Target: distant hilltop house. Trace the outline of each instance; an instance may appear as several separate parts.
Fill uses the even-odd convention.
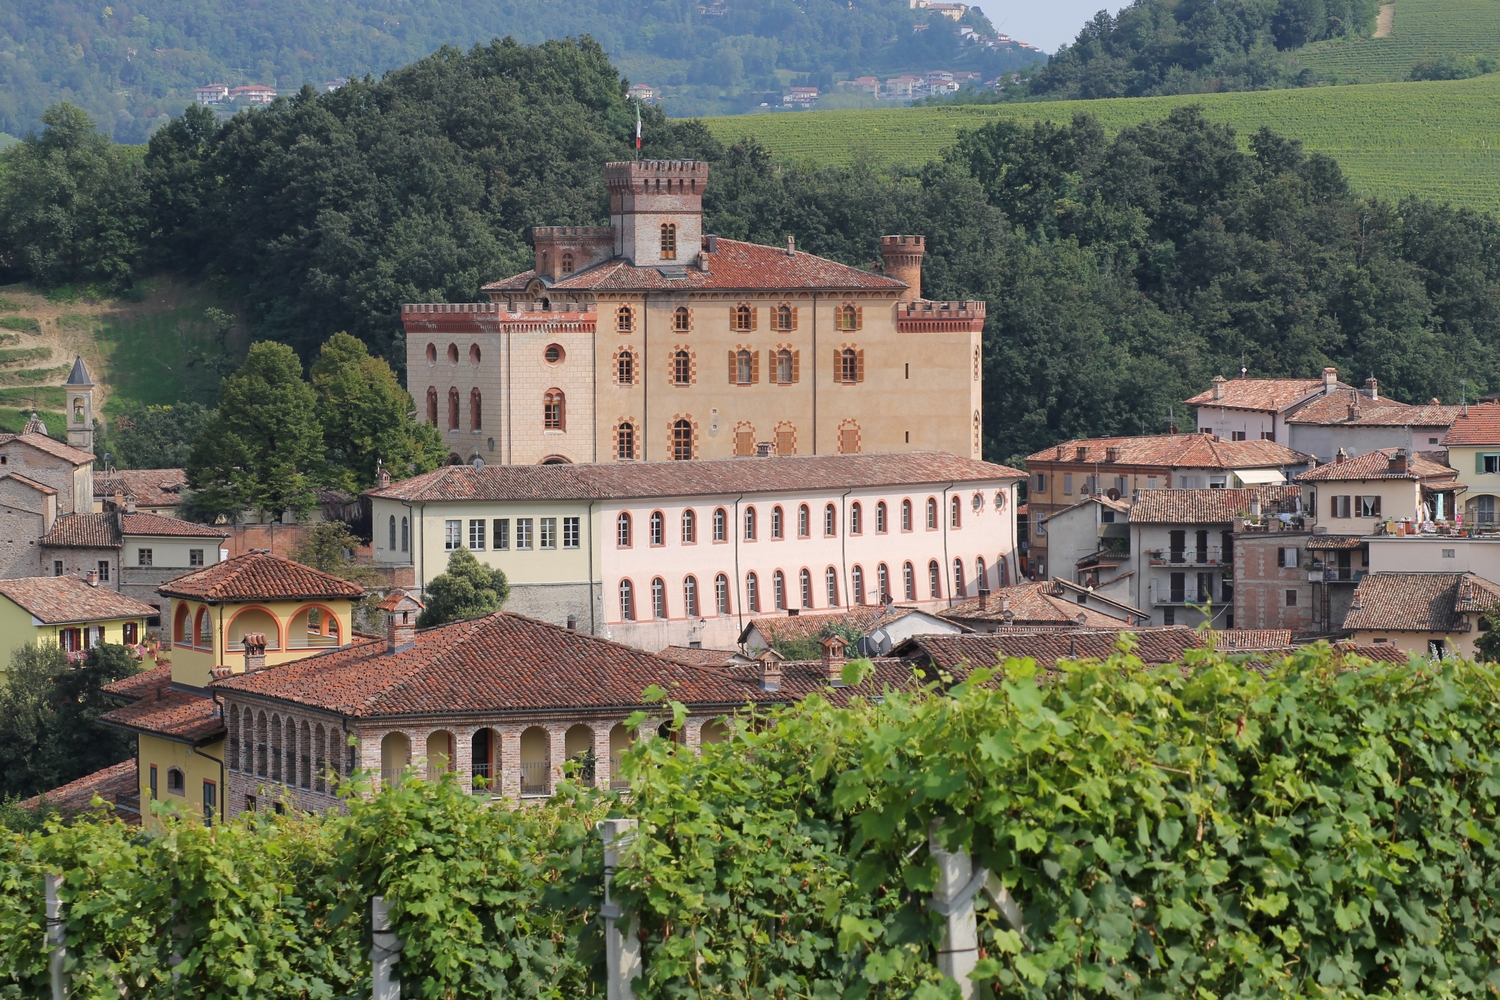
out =
[[[195,89],[196,102],[201,105],[215,104],[224,102],[228,97],[230,89],[227,84],[219,83],[211,83]]]
[[[955,2],[933,2],[933,0],[909,0],[909,9],[924,9],[950,18],[956,21],[960,20],[971,7],[967,4]]]
[[[657,92],[651,85],[643,84],[633,84],[628,89],[627,93],[629,98],[648,103],[653,102],[658,96]]]
[[[227,84],[213,83],[195,89],[196,100],[201,105],[213,105],[242,100],[257,104],[269,104],[277,95],[276,88],[263,85],[247,85],[230,88]],[[337,88],[331,83],[324,86],[330,90]]]
[[[819,91],[817,87],[794,87],[789,88],[783,96],[783,106],[808,108],[815,104],[819,97]]]
[[[835,86],[841,90],[867,93],[873,95],[879,94],[880,82],[875,76],[862,76],[854,79],[838,81]]]
[[[335,79],[327,81],[323,84],[324,92],[333,92],[348,84],[349,80],[343,76]]]

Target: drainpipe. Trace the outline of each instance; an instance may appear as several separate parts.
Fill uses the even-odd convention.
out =
[[[950,527],[950,514],[948,502],[948,493],[956,487],[955,482],[943,490],[943,498],[938,512],[940,525],[942,526],[943,551],[944,559],[940,571],[939,579],[940,583],[951,569],[949,562],[948,541],[948,535]],[[950,594],[948,605],[954,607],[953,582],[950,578],[947,588]]]
[[[416,568],[414,559],[414,569],[416,569],[416,583],[420,594],[425,598],[425,501],[421,506],[421,513],[418,517],[418,523],[422,526],[420,546],[419,550],[422,556],[420,568]]]
[[[215,645],[218,646],[218,661],[217,666],[224,666],[223,658],[224,652],[223,647],[225,643],[226,639],[223,629],[223,606],[219,604],[218,611],[219,620]]]
[[[506,454],[506,464],[514,464],[513,445],[513,366],[514,332],[511,327],[507,325],[505,356],[506,402],[505,448]]]
[[[735,520],[731,527],[734,540],[734,551],[735,585],[737,616],[740,635],[744,630],[744,607],[746,595],[740,590],[741,580],[739,554],[740,556],[740,537],[737,529],[739,513],[739,506],[743,498],[743,492],[734,502]]]
[[[598,601],[602,601],[602,579],[597,600],[594,591],[593,544],[594,540],[592,514],[595,501],[590,499],[587,518],[588,528],[588,574],[590,597],[590,635],[596,634],[596,623],[595,606]]]
[[[645,293],[642,298],[641,311],[642,342],[640,372],[641,376],[642,398],[641,461],[649,461],[649,442],[651,435],[649,431],[649,370],[649,293]]]
[[[844,606],[850,609],[849,573],[847,559],[847,540],[849,533],[849,525],[847,505],[847,498],[852,491],[852,487],[841,496],[840,508],[843,521],[843,529],[840,534],[841,544],[841,565],[844,594]]]
[[[818,355],[817,334],[817,295],[816,290],[813,294],[812,323],[812,361],[811,380],[812,432],[813,454],[817,456],[818,436],[817,405],[817,359]]]
[[[408,555],[415,574],[416,554],[414,546],[416,535],[415,529],[416,514],[409,502],[401,501],[401,505],[408,511],[407,523],[408,527],[405,536],[405,540],[408,546]]]

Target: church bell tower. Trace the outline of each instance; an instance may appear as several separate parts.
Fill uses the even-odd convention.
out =
[[[67,403],[67,442],[70,446],[92,454],[94,445],[93,414],[92,406],[94,386],[81,356],[75,356],[75,361],[64,387]]]

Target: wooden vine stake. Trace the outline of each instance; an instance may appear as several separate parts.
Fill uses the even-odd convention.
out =
[[[937,835],[941,820],[934,820],[929,830],[929,849],[938,866],[937,884],[928,905],[930,909],[944,917],[945,925],[937,956],[939,972],[957,982],[964,1000],[972,1000],[974,988],[971,976],[977,962],[978,939],[974,897],[984,885],[989,874],[986,870],[974,871],[970,855],[964,851],[951,853],[941,848]]]
[[[62,915],[62,903],[60,897],[60,888],[63,878],[60,874],[45,874],[45,915],[46,941],[49,947],[49,975],[52,1000],[64,1000],[68,995],[68,985],[65,974],[66,955],[66,925]]]
[[[608,975],[606,1000],[634,1000],[633,980],[641,974],[642,964],[638,914],[623,910],[612,898],[610,892],[614,872],[620,867],[621,852],[634,838],[637,826],[637,819],[605,819],[597,825],[604,846],[604,903],[600,913],[605,923],[605,941]]]
[[[397,970],[397,965],[405,942],[392,930],[389,915],[389,906],[383,897],[375,896],[371,900],[372,938],[370,954],[372,965],[372,1000],[401,1000],[401,986]]]

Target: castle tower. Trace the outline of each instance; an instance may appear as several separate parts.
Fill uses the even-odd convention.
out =
[[[92,402],[94,385],[80,356],[75,356],[75,361],[64,387],[67,401],[67,442],[70,446],[92,454],[94,441]]]
[[[698,262],[702,232],[702,200],[708,177],[708,164],[699,161],[677,160],[649,160],[607,163],[606,182],[609,192],[615,255],[627,258],[638,267],[667,265],[692,266]]]
[[[909,287],[900,297],[900,301],[913,301],[921,299],[921,272],[925,249],[925,237],[918,235],[888,235],[881,238],[881,249],[885,275],[905,282]]]

